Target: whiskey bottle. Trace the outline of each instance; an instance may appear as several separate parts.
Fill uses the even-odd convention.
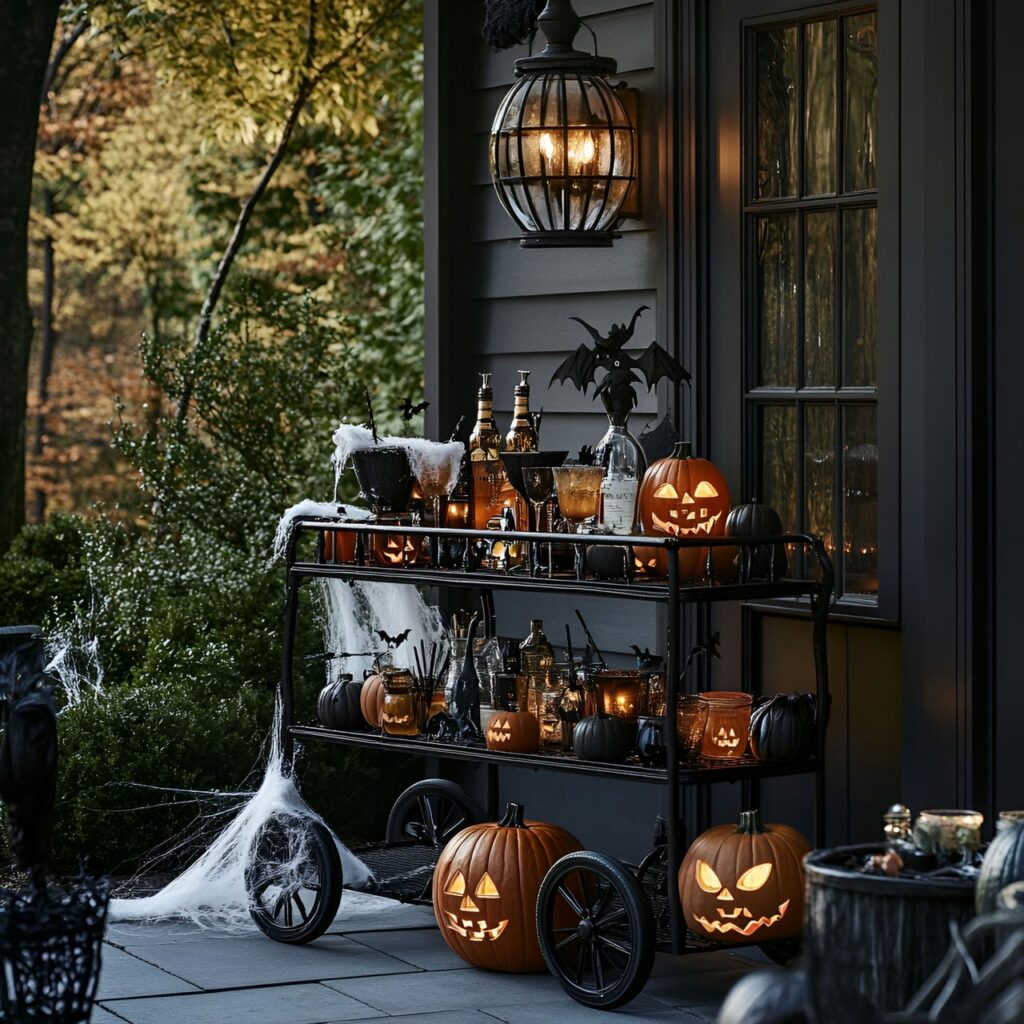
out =
[[[507,478],[500,457],[501,436],[493,419],[493,393],[490,382],[491,373],[481,373],[481,385],[478,391],[477,419],[469,439],[469,453],[471,473],[471,505],[470,526],[475,529],[486,529],[490,518],[501,515],[503,507],[503,485],[507,485]]]
[[[538,447],[538,437],[532,421],[529,405],[530,388],[528,380],[531,370],[518,370],[520,379],[514,390],[514,410],[513,419],[505,439],[505,451],[516,452],[536,451]]]

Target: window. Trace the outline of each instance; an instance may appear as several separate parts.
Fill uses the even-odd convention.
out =
[[[874,607],[879,591],[878,395],[879,391],[877,287],[878,265],[878,36],[876,11],[860,8],[778,24],[753,26],[748,31],[744,217],[746,362],[744,395],[749,491],[779,511],[787,528],[821,534],[835,561],[838,597]]]

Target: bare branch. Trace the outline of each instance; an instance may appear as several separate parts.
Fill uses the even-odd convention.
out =
[[[75,44],[88,29],[90,25],[89,20],[85,19],[76,24],[74,28],[63,36],[59,45],[47,66],[41,90],[40,105],[45,104],[54,83],[55,77],[64,59]]]

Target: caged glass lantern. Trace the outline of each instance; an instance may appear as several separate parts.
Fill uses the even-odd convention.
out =
[[[617,70],[614,59],[578,51],[571,45],[581,23],[569,0],[548,0],[537,21],[548,42],[541,53],[515,61],[516,81],[498,108],[490,135],[490,169],[497,195],[507,213],[522,231],[522,248],[586,246],[610,246],[619,233],[614,228],[636,175],[636,132],[620,96],[607,79]]]

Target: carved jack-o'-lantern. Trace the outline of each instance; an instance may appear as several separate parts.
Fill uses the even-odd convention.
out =
[[[423,545],[421,536],[417,535],[389,534],[374,534],[373,547],[375,559],[380,566],[407,566],[415,564],[421,553]]]
[[[536,902],[541,883],[548,869],[563,855],[582,849],[576,839],[556,825],[524,820],[522,807],[510,803],[500,822],[469,826],[451,839],[442,852],[433,873],[433,907],[442,936],[453,951],[470,964],[487,969],[511,972],[541,971],[545,968],[536,933]]]
[[[723,942],[738,942],[795,937],[800,934],[803,914],[803,858],[810,848],[803,836],[791,827],[780,824],[762,825],[758,811],[742,812],[738,828],[728,825],[711,828],[694,840],[680,867],[678,877],[679,892],[688,927],[699,934]]]
[[[725,535],[725,521],[731,502],[728,486],[721,472],[710,461],[690,457],[688,442],[678,442],[671,455],[652,464],[644,476],[638,499],[639,516],[644,533],[651,535],[667,535],[682,538],[718,537]],[[681,579],[701,579],[706,573],[707,548],[697,546],[680,550],[678,560]],[[636,557],[642,564],[655,559],[656,574],[665,575],[668,570],[665,552],[650,548],[636,548]],[[715,564],[727,564],[728,558],[715,552]],[[645,563],[645,571],[655,575]]]
[[[703,757],[718,760],[727,760],[740,758],[746,753],[751,715],[752,699],[751,694],[738,691],[708,691],[698,695],[698,699],[709,708],[701,752]]]
[[[535,753],[539,750],[540,740],[540,727],[536,716],[530,711],[503,711],[499,710],[490,718],[485,735],[487,749],[515,753]]]

